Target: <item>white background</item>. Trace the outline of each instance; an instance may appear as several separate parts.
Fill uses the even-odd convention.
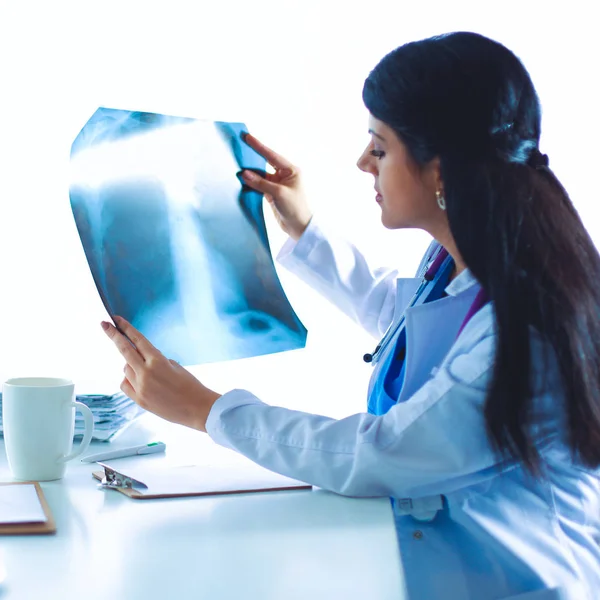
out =
[[[544,107],[542,150],[550,155],[551,165],[566,187],[596,242],[600,239],[598,216],[598,48],[594,2],[419,0],[410,1],[272,0],[164,1],[0,0],[0,378],[27,375],[67,376],[76,380],[78,393],[118,390],[123,362],[98,326],[106,315],[90,275],[71,212],[68,191],[70,145],[84,123],[99,106],[246,123],[250,131],[303,168],[313,208],[325,220],[359,244],[376,265],[398,266],[401,274],[410,276],[429,240],[422,232],[388,232],[381,227],[370,176],[360,173],[354,164],[367,141],[367,114],[360,97],[364,78],[386,52],[405,42],[452,30],[471,30],[496,38],[518,54],[532,75]],[[193,369],[207,384],[222,392],[234,387],[247,387],[267,401],[338,417],[363,410],[369,367],[360,359],[375,343],[296,279],[279,268],[281,280],[296,311],[310,331],[306,350]],[[268,214],[268,226],[274,254],[285,240]]]

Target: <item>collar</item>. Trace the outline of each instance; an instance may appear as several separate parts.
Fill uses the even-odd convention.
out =
[[[450,296],[456,296],[479,283],[466,267],[460,274],[455,277],[445,289],[445,293]]]

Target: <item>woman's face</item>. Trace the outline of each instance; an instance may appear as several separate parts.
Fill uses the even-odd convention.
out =
[[[443,192],[440,181],[439,170],[439,162],[437,158],[421,168],[414,160],[405,145],[391,128],[371,115],[369,121],[370,142],[357,162],[359,169],[373,175],[377,201],[382,211],[382,223],[387,229],[420,228],[433,234],[441,222],[446,220],[445,213],[438,207],[436,199],[436,190]]]

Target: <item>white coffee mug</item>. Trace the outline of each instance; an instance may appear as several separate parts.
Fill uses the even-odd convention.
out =
[[[82,454],[89,446],[93,432],[93,414],[87,406],[75,400],[74,383],[67,379],[34,377],[9,379],[4,383],[2,402],[3,424],[6,451],[9,467],[15,479],[22,480],[45,481],[59,479],[64,475],[67,462]],[[80,410],[84,418],[85,428],[83,439],[76,450],[72,451],[75,415],[76,409]]]

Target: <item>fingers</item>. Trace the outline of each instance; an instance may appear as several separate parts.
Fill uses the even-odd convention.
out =
[[[130,365],[126,363],[123,370],[124,372],[125,377],[130,383],[134,383],[136,380],[136,376],[135,372]]]
[[[293,178],[297,171],[287,168],[277,170],[275,173],[265,173],[264,178],[268,181],[280,184],[288,181]]]
[[[253,172],[248,170],[244,170],[241,175],[245,183],[250,187],[266,195],[276,195],[280,188],[279,184],[269,181]]]
[[[253,149],[264,158],[276,169],[286,169],[293,170],[293,165],[286,159],[260,142],[257,138],[248,133],[243,136],[244,141]]]
[[[137,398],[136,393],[133,387],[130,382],[126,377],[122,382],[120,386],[121,391],[128,397],[137,402]]]
[[[132,346],[129,340],[122,334],[111,324],[106,322],[102,322],[102,326],[106,334],[113,342],[125,360],[134,370],[139,369],[144,365],[144,358],[136,348]]]
[[[118,326],[134,345],[141,356],[145,360],[151,357],[154,357],[160,354],[160,353],[142,334],[127,321],[121,317],[115,316],[114,318]]]

